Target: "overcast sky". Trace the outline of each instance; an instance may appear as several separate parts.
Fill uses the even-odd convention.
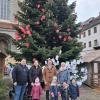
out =
[[[69,0],[69,2],[70,2],[76,1],[77,3],[76,10],[78,17],[77,21],[78,19],[78,23],[80,21],[84,21],[91,17],[95,17],[99,15],[100,9],[100,0]]]

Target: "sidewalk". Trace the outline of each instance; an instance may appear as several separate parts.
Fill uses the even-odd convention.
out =
[[[94,89],[92,89],[86,86],[84,86],[80,88],[80,100],[100,100],[100,90],[99,92]],[[42,95],[41,100],[45,100],[45,96],[43,96]],[[61,100],[60,97],[59,100]]]

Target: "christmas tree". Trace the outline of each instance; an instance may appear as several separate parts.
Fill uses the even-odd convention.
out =
[[[19,2],[20,12],[19,10],[15,17],[17,18],[20,24],[21,25],[15,26],[16,31],[15,35],[16,35],[14,42],[14,43],[21,52],[22,53],[16,53],[9,50],[7,51],[18,60],[22,57],[26,57],[27,59],[27,60],[31,61],[33,57],[37,58],[40,62],[44,62],[47,58],[52,58],[56,56],[57,55],[59,55],[59,59],[60,61],[64,61],[74,59],[78,57],[79,53],[82,49],[81,43],[78,43],[76,38],[77,38],[79,24],[76,24],[76,20],[77,14],[76,16],[75,9],[76,4],[74,1],[72,4],[68,4],[68,0],[28,0],[24,0],[24,2]]]

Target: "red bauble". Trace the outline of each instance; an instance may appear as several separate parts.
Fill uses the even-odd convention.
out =
[[[70,36],[68,36],[68,40],[72,40],[73,38]]]
[[[58,33],[59,31],[57,28],[56,32]]]
[[[44,14],[46,11],[43,7],[41,10]]]
[[[59,39],[62,39],[62,37],[63,36],[59,35]]]
[[[36,4],[36,6],[38,9],[42,6],[40,4]]]
[[[20,40],[22,38],[20,36],[16,35],[15,38],[16,40]]]
[[[28,30],[27,33],[29,36],[32,36],[32,34],[30,30]]]
[[[45,15],[41,16],[40,20],[43,21],[46,19]]]
[[[66,41],[68,41],[68,36],[66,34],[63,39],[64,43]]]
[[[34,23],[36,24],[34,25],[39,25],[41,23],[38,21]]]
[[[21,31],[25,34],[27,34],[26,31],[26,29],[22,27],[19,27]]]
[[[72,30],[69,28],[68,27],[67,32],[70,32]]]
[[[27,43],[24,45],[28,48],[30,45],[31,44]]]

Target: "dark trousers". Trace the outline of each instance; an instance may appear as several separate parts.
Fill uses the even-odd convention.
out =
[[[55,97],[51,97],[51,100],[58,100],[58,96],[53,96]]]
[[[49,90],[46,90],[46,100],[49,100]]]
[[[68,90],[67,89],[63,89],[63,87],[60,88],[61,96],[62,100],[69,100],[68,95]]]

